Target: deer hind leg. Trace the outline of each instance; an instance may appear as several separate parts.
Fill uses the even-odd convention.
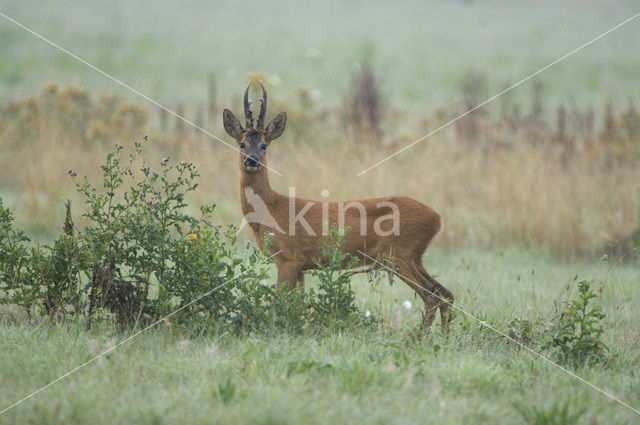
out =
[[[454,297],[452,292],[447,289],[430,275],[425,268],[420,257],[416,259],[415,264],[418,273],[428,282],[427,287],[433,288],[432,292],[436,301],[433,313],[435,315],[435,308],[439,308],[441,319],[442,330],[446,333],[449,331],[450,314],[449,308],[453,305]]]
[[[422,275],[412,262],[406,262],[402,260],[397,260],[395,266],[397,273],[401,279],[411,287],[421,298],[425,305],[424,319],[427,326],[431,325],[434,319],[436,311],[438,307],[437,298],[433,296],[434,288],[430,287],[431,283],[425,278]]]

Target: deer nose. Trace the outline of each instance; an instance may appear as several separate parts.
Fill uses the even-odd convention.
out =
[[[245,167],[250,168],[257,168],[260,166],[260,162],[257,156],[255,155],[249,155],[245,161],[244,162]]]

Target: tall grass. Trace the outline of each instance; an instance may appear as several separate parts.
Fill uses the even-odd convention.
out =
[[[319,199],[322,189],[328,189],[333,199],[363,198],[403,193],[427,204],[443,214],[445,227],[435,244],[443,248],[478,247],[500,250],[513,245],[572,256],[601,252],[608,243],[633,232],[637,225],[640,142],[640,115],[633,105],[608,106],[603,112],[570,104],[555,109],[546,102],[543,89],[534,85],[529,104],[516,103],[506,96],[497,103],[469,116],[360,177],[355,174],[466,110],[479,99],[484,79],[474,75],[463,85],[463,103],[447,110],[440,108],[414,119],[414,114],[395,110],[384,125],[391,129],[381,145],[355,141],[340,124],[342,109],[323,105],[306,90],[292,91],[271,98],[269,116],[284,109],[291,115],[283,138],[269,147],[269,164],[285,176],[271,175],[271,184],[282,193],[294,185],[298,196]],[[65,213],[61,200],[75,195],[67,170],[98,177],[100,157],[116,143],[126,145],[147,132],[151,136],[150,154],[194,161],[202,176],[202,186],[192,200],[194,207],[203,202],[217,202],[223,220],[239,223],[237,153],[181,124],[163,121],[161,115],[143,105],[108,95],[93,95],[76,87],[46,86],[39,94],[3,105],[0,114],[0,189],[16,213],[18,224],[46,238]],[[188,118],[198,115],[201,105],[183,105],[182,109]],[[215,101],[239,109],[239,98]],[[218,123],[208,123],[208,130],[223,135]]]

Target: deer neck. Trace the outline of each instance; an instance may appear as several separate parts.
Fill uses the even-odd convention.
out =
[[[268,198],[274,193],[270,186],[266,167],[262,166],[258,171],[254,172],[241,171],[241,189],[244,195],[245,187],[250,187],[255,193]]]
[[[240,187],[241,195],[241,206],[243,217],[255,212],[255,208],[251,201],[258,197],[264,204],[271,213],[273,213],[272,209],[275,208],[275,202],[277,201],[278,195],[270,186],[266,167],[260,167],[259,171],[253,172],[241,171]],[[257,239],[260,240],[264,231],[258,223],[249,222],[250,226],[255,234]]]

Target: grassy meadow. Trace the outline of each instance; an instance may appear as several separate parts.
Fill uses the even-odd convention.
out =
[[[240,336],[220,330],[207,337],[161,324],[0,416],[0,423],[51,423],[80,424],[109,418],[110,423],[298,424],[351,423],[465,423],[636,424],[636,414],[459,313],[448,338],[418,330],[418,302],[404,284],[371,286],[359,277],[352,282],[361,311],[369,310],[382,320],[376,327],[299,334],[260,332]],[[539,314],[549,317],[556,301],[570,296],[566,288],[576,274],[602,285],[602,303],[607,314],[605,339],[614,355],[605,366],[576,368],[575,373],[636,407],[638,403],[638,317],[640,293],[636,284],[640,275],[637,267],[580,261],[569,263],[538,254],[512,250],[499,254],[464,251],[453,254],[437,252],[427,256],[427,264],[447,281],[461,308],[509,334],[520,332],[517,319],[532,320]],[[5,321],[2,325],[3,340],[0,373],[5,389],[0,394],[3,407],[105,350],[127,336],[104,328],[87,331],[79,324],[18,325]],[[413,305],[409,311],[400,305],[408,299]]]
[[[640,59],[637,48],[640,17],[457,122],[359,177],[358,173],[640,11],[631,1],[491,1],[327,2],[308,4],[200,1],[88,2],[64,0],[49,2],[0,1],[0,11],[233,145],[221,126],[223,107],[242,115],[241,94],[247,80],[264,80],[270,93],[267,120],[282,110],[288,113],[287,130],[268,149],[269,166],[283,174],[270,173],[270,184],[283,194],[294,186],[299,197],[318,199],[326,189],[333,201],[402,194],[426,203],[441,214],[445,225],[425,257],[426,268],[457,297],[455,305],[539,352],[563,304],[576,296],[577,281],[589,280],[605,315],[601,339],[608,349],[604,363],[564,367],[640,410],[640,262]],[[633,424],[639,415],[457,311],[449,336],[420,327],[421,303],[403,282],[370,284],[363,276],[351,279],[359,314],[370,312],[376,323],[337,330],[313,328],[299,334],[276,328],[236,332],[222,325],[206,330],[164,322],[0,416],[0,424],[79,423],[168,423],[255,424],[396,423]],[[195,214],[201,205],[215,203],[214,222],[240,224],[238,154],[11,23],[0,16],[0,196],[34,245],[51,243],[59,235],[65,216],[64,200],[72,199],[72,217],[80,231],[88,224],[87,207],[68,175],[69,169],[99,186],[104,156],[117,144],[127,153],[147,134],[150,141],[141,161],[158,166],[163,158],[193,162],[200,174],[200,186],[187,197],[188,210]],[[16,306],[0,304],[0,410],[136,332],[99,322],[88,332],[81,317],[28,317]],[[242,244],[253,240],[247,229],[239,233]]]

